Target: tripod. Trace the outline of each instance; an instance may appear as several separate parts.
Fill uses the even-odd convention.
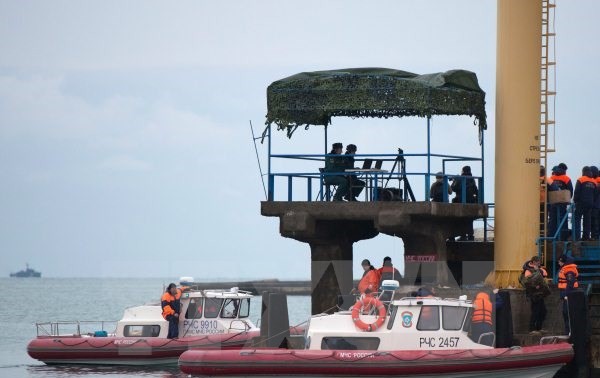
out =
[[[403,150],[400,148],[398,148],[398,154],[391,169],[384,186],[384,190],[386,188],[394,173],[394,172],[398,166],[399,197],[401,197],[397,199],[408,203],[409,197],[411,201],[416,202],[415,197],[407,177],[406,172],[406,161],[403,155]]]

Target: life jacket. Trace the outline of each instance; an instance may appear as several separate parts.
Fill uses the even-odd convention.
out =
[[[176,295],[172,295],[170,292],[166,292],[162,295],[161,299],[162,315],[165,320],[168,316],[173,315],[180,312],[180,299],[182,292],[181,288],[177,288],[177,292]]]
[[[596,184],[596,180],[590,177],[586,176],[582,176],[576,180],[582,183],[590,182]]]
[[[549,180],[549,184],[555,185],[560,189],[567,189],[569,184],[572,180],[566,175],[552,175]]]
[[[381,281],[388,280],[400,280],[402,277],[398,270],[392,265],[384,265],[378,271]]]
[[[596,198],[597,185],[594,179],[587,176],[582,176],[578,178],[573,199],[575,203],[588,207],[593,206]]]
[[[472,323],[487,323],[491,325],[493,324],[492,317],[492,311],[493,309],[492,304],[489,298],[489,295],[483,292],[479,292],[473,302],[475,309],[472,316]]]
[[[523,274],[525,278],[529,277],[534,274],[536,270],[528,261],[523,267]],[[547,277],[547,273],[545,269],[546,268],[541,267],[540,266],[539,271],[543,278]]]
[[[371,269],[365,273],[359,283],[358,288],[359,292],[363,294],[369,294],[378,290],[379,284],[379,275],[377,270]]]
[[[568,289],[567,288],[567,286],[568,282],[566,278],[567,274],[569,273],[573,273],[575,277],[575,281],[573,285],[573,288],[578,288],[579,286],[577,281],[578,273],[577,267],[576,264],[571,263],[569,264],[565,264],[560,270],[558,276],[558,288],[562,290]]]

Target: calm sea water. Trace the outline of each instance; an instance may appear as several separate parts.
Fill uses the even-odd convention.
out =
[[[72,279],[56,278],[26,279],[0,278],[0,291],[5,297],[0,314],[0,377],[106,377],[187,377],[175,367],[142,368],[120,367],[68,366],[48,366],[28,356],[26,350],[27,343],[36,336],[35,322],[50,321],[97,320],[120,320],[125,308],[150,302],[157,302],[162,294],[163,286],[173,280],[156,278],[149,279],[83,278]],[[310,296],[288,296],[288,305],[291,325],[298,324],[306,320],[310,315]],[[252,301],[250,319],[259,325],[261,300],[259,296]]]

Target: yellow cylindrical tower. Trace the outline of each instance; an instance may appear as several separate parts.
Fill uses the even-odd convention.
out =
[[[495,193],[495,282],[498,287],[517,286],[522,264],[536,252],[535,240],[539,232],[539,175],[540,155],[539,151],[540,117],[541,22],[542,14],[542,5],[540,0],[497,0],[497,55],[495,133],[496,138]]]

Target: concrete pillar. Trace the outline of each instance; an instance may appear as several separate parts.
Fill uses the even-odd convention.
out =
[[[309,242],[311,250],[311,276],[312,314],[317,314],[325,312],[332,313],[336,308],[337,299],[339,294],[349,294],[353,286],[353,257],[352,242],[345,240],[329,240]]]
[[[540,110],[541,12],[542,6],[540,1],[528,0],[498,0],[497,33],[496,122],[495,213],[495,283],[498,287],[517,286],[522,264],[536,252],[535,242],[539,229],[539,174],[540,156],[539,152]]]

